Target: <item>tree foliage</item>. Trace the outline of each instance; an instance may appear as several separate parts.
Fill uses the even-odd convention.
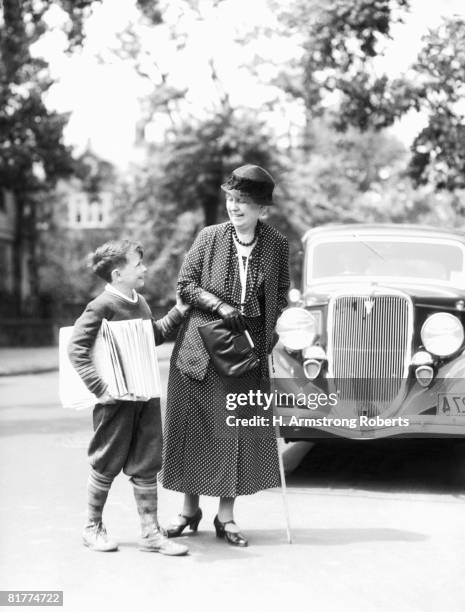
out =
[[[309,146],[311,123],[318,116],[331,116],[332,124],[337,130],[344,131],[353,126],[363,131],[378,130],[388,127],[412,109],[422,112],[427,118],[427,125],[417,136],[413,144],[409,172],[416,184],[431,184],[440,189],[463,189],[465,185],[465,155],[462,144],[465,136],[465,109],[463,105],[465,90],[465,18],[457,16],[444,20],[441,26],[427,34],[417,61],[399,78],[391,79],[375,70],[373,59],[383,52],[383,42],[389,38],[393,23],[400,21],[410,6],[409,0],[336,0],[330,3],[323,0],[295,0],[284,19],[287,28],[302,38],[302,57],[280,74],[276,82],[292,96],[303,100],[307,111],[309,131],[303,145]],[[328,112],[328,98],[335,102]]]
[[[0,23],[0,152],[0,183],[15,192],[21,190],[24,194],[38,189],[44,181],[53,182],[58,177],[70,171],[71,160],[70,151],[62,144],[62,130],[67,117],[48,111],[42,98],[52,83],[47,70],[47,65],[43,60],[33,57],[30,52],[30,47],[46,30],[44,17],[52,2],[21,2],[17,0],[4,0],[3,5],[3,19]],[[71,44],[76,44],[79,39],[78,31],[83,17],[84,6],[79,11],[69,2],[63,2],[71,18],[68,30]],[[40,164],[41,171],[36,171]]]
[[[76,169],[70,149],[63,143],[63,129],[68,119],[67,115],[48,110],[44,102],[44,95],[52,84],[47,63],[33,55],[31,48],[47,31],[47,12],[52,6],[61,8],[66,18],[64,28],[68,41],[68,51],[72,51],[82,44],[85,32],[84,25],[92,10],[101,0],[4,0],[0,5],[0,187],[10,190],[14,195],[16,207],[13,258],[14,298],[18,314],[24,311],[21,292],[24,256],[29,262],[33,298],[38,296],[36,260],[36,241],[37,207],[42,198],[42,194],[53,187],[59,178],[71,175]],[[137,6],[151,23],[159,23],[161,16],[158,11],[158,2],[138,0]],[[32,309],[35,305],[33,299],[28,302]]]
[[[289,29],[301,36],[303,53],[301,59],[294,64],[294,70],[281,72],[276,82],[293,96],[303,99],[309,118],[324,114],[328,94],[337,94],[339,100],[338,111],[333,120],[338,130],[343,130],[353,125],[362,129],[380,129],[389,125],[410,106],[405,97],[405,83],[402,78],[391,82],[386,75],[377,76],[370,67],[370,63],[381,51],[381,42],[389,39],[392,23],[400,19],[400,11],[409,9],[409,0],[336,0],[330,3],[323,0],[295,0],[290,9],[283,15],[283,19]]]
[[[220,204],[224,199],[220,186],[235,167],[248,163],[252,163],[265,167],[272,173],[277,169],[277,154],[272,144],[272,140],[264,125],[249,115],[228,109],[223,111],[195,124],[186,124],[179,129],[175,139],[165,147],[166,159],[164,165],[164,177],[162,181],[162,195],[165,200],[176,202],[180,211],[200,209],[203,211],[206,226],[218,222]]]
[[[370,220],[389,220],[391,214],[396,214],[394,209],[384,210],[384,194],[400,181],[407,153],[404,147],[395,139],[373,130],[362,133],[353,127],[345,133],[336,133],[327,122],[321,120],[313,122],[311,134],[311,152],[296,152],[293,168],[288,177],[288,192],[284,204],[289,211],[289,217],[296,228],[308,229],[315,225],[334,222],[364,222]]]
[[[46,62],[32,56],[30,48],[46,31],[45,14],[52,4],[50,0],[33,1],[4,0],[0,21],[0,185],[13,193],[16,205],[13,259],[14,298],[17,312],[22,313],[24,306],[21,293],[24,257],[29,263],[33,299],[38,294],[35,248],[36,240],[37,203],[40,199],[39,193],[53,186],[59,177],[69,175],[72,171],[71,150],[64,145],[62,136],[67,117],[47,109],[42,98],[52,83],[47,70]],[[70,48],[81,42],[83,20],[93,2],[83,1],[76,3],[66,0],[58,3],[69,17],[66,27]],[[28,302],[32,308],[36,305],[32,299]]]
[[[162,186],[164,175],[164,151],[160,149],[152,149],[147,158],[139,167],[133,169],[130,180],[126,186],[126,193],[117,212],[116,226],[121,228],[121,236],[140,242],[144,248],[144,262],[148,269],[146,277],[145,294],[153,305],[167,305],[175,301],[175,280],[187,249],[203,225],[203,217],[201,209],[180,212],[177,203],[167,199],[162,193]]]
[[[158,144],[150,145],[145,142],[145,131],[148,126],[156,125],[162,115],[169,120],[163,122],[166,128],[162,140],[162,172],[156,192],[159,200],[176,204],[178,212],[201,209],[206,226],[218,221],[222,194],[219,186],[234,167],[250,162],[265,166],[271,170],[276,166],[275,146],[271,144],[273,136],[262,122],[257,119],[252,112],[245,109],[234,108],[219,74],[213,48],[204,66],[199,67],[199,73],[205,67],[210,80],[212,94],[205,101],[205,109],[194,108],[189,101],[189,77],[184,83],[170,73],[169,65],[160,54],[158,48],[144,41],[153,40],[159,33],[163,39],[169,54],[186,52],[193,23],[203,24],[225,0],[175,0],[169,3],[169,16],[163,24],[163,32],[152,22],[148,31],[154,35],[151,39],[147,37],[147,30],[138,23],[129,25],[119,37],[120,46],[112,52],[119,58],[130,62],[133,68],[151,87],[142,104],[142,115],[138,127],[140,139],[146,146],[150,158],[157,157]]]
[[[162,13],[160,9],[158,0],[137,0],[136,3],[140,11],[151,24],[156,25],[160,24],[162,21]]]
[[[416,138],[412,147],[412,159],[410,165],[410,174],[418,184],[432,183],[438,188],[452,190],[465,188],[465,151],[463,145],[465,138],[465,107],[463,103],[465,96],[465,18],[457,18],[445,20],[438,29],[429,33],[424,42],[423,48],[413,68],[416,74],[417,82],[415,90],[419,103],[428,116],[428,123]]]

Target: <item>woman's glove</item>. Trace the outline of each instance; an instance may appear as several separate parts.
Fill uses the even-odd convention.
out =
[[[197,295],[196,304],[197,307],[208,312],[217,313],[224,321],[227,328],[233,331],[240,332],[246,329],[245,321],[240,311],[226,303],[221,301],[221,299],[205,290],[203,290]]]
[[[220,304],[216,306],[215,310],[223,320],[227,328],[233,331],[240,332],[246,329],[245,321],[243,316],[240,311],[226,303],[220,301]]]

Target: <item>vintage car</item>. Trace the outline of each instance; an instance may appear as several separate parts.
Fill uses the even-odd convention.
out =
[[[465,436],[465,233],[415,225],[377,224],[352,224],[322,227],[308,231],[303,238],[304,254],[302,287],[290,291],[290,304],[276,324],[280,339],[273,352],[272,369],[275,404],[275,422],[286,439],[340,436],[357,440],[393,436]]]

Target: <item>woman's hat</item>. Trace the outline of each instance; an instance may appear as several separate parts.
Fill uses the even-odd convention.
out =
[[[269,205],[273,204],[272,195],[275,184],[273,179],[269,173],[261,167],[256,165],[248,164],[234,170],[229,178],[225,183],[221,185],[221,189],[235,197],[240,197],[244,202],[265,205]]]

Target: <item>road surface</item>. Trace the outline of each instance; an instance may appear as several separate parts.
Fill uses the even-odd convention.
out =
[[[80,544],[80,532],[85,519],[87,465],[86,447],[90,432],[90,414],[63,411],[57,404],[57,374],[0,378],[0,590],[64,590],[64,610],[198,610],[250,610],[254,606],[293,609],[361,611],[463,611],[465,607],[465,513],[463,445],[440,440],[349,444],[317,444],[289,480],[288,494],[294,544],[286,544],[280,490],[267,491],[238,500],[236,520],[251,542],[248,549],[234,549],[214,537],[212,522],[216,511],[216,499],[202,498],[201,504],[204,514],[199,533],[181,538],[191,549],[187,558],[171,558],[137,551],[138,518],[129,483],[124,475],[115,480],[104,519],[110,533],[120,541],[120,552],[108,554],[92,553]],[[164,524],[180,510],[181,495],[160,490],[160,518]],[[161,365],[165,382],[167,362]]]

